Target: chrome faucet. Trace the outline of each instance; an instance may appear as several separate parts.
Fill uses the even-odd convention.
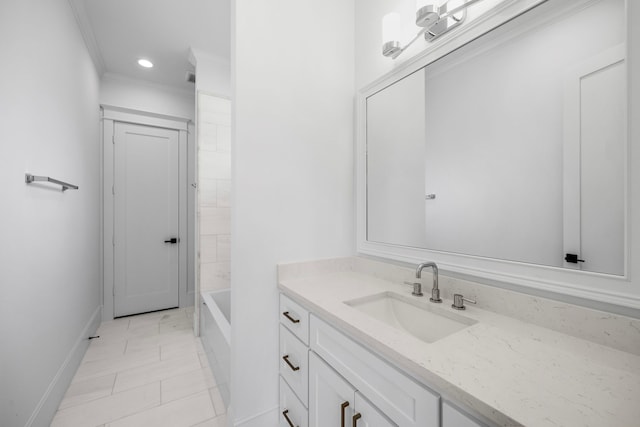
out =
[[[417,266],[416,273],[416,278],[420,279],[421,277],[422,270],[427,267],[432,267],[433,271],[433,282],[432,295],[430,301],[434,303],[440,303],[443,301],[440,297],[440,291],[438,287],[438,269],[437,265],[433,262],[424,262]]]

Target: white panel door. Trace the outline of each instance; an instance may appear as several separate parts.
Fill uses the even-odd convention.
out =
[[[566,267],[577,268],[595,272],[624,275],[624,253],[626,112],[626,72],[624,47],[620,46],[604,52],[579,67],[567,77],[565,116],[565,137],[564,158],[565,176],[564,247],[566,253],[576,255],[583,261],[565,263]]]
[[[354,388],[313,352],[309,352],[309,427],[316,427],[341,426],[351,425],[352,418],[354,414]]]
[[[125,123],[116,123],[114,145],[114,270],[115,277],[114,290],[114,313],[116,317],[175,307],[179,306],[178,251],[179,240],[178,231],[178,170],[179,164],[178,145],[179,131]],[[176,239],[174,244],[170,239]]]

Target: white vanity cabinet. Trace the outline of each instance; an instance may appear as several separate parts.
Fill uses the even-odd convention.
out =
[[[441,400],[439,395],[414,379],[401,372],[375,354],[311,313],[285,295],[280,295],[280,427],[486,427],[447,402]]]
[[[279,345],[280,373],[280,404],[279,427],[308,427],[308,364],[309,350],[308,346],[309,332],[309,314],[307,310],[284,295],[280,295],[280,341]]]
[[[318,378],[317,363],[311,366],[311,360],[318,356],[349,385],[355,398],[348,399],[348,390],[339,396],[338,408],[346,400],[355,406],[355,410],[361,413],[363,425],[379,426],[396,425],[404,427],[440,427],[440,399],[438,395],[399,371],[328,324],[311,314],[310,319],[310,397],[309,401],[310,417],[310,425],[320,427],[342,426],[342,424],[328,423],[314,424],[314,414],[318,414],[318,409],[313,406],[317,404],[323,404],[322,412],[328,411],[335,406],[335,401],[322,399],[317,396],[322,395],[316,388],[325,384]],[[368,411],[368,420],[363,416]],[[357,405],[358,400],[362,401],[362,405]],[[347,424],[353,426],[352,422]]]
[[[319,357],[311,351],[309,358],[309,427],[341,426],[358,427],[391,427],[396,425],[389,420],[376,408],[369,402],[349,383]]]
[[[447,402],[443,400],[442,405],[442,427],[485,427],[485,425],[475,420],[463,413]]]

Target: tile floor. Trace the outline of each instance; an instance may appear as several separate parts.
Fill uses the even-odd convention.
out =
[[[184,309],[176,309],[124,318],[102,323],[96,334],[101,337],[92,341],[52,422],[51,427],[149,427],[227,427],[226,411],[199,338],[193,336],[193,307]]]

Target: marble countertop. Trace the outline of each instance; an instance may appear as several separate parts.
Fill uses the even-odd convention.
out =
[[[289,277],[280,280],[279,287],[282,292],[349,336],[382,356],[393,365],[434,389],[445,398],[466,405],[499,426],[640,426],[640,356],[548,329],[471,305],[463,313],[450,308],[453,301],[446,299],[437,306],[478,322],[469,327],[432,343],[427,343],[364,314],[343,302],[384,292],[392,292],[414,298],[421,304],[430,305],[428,298],[411,297],[411,287],[358,272],[344,271],[299,278]]]

